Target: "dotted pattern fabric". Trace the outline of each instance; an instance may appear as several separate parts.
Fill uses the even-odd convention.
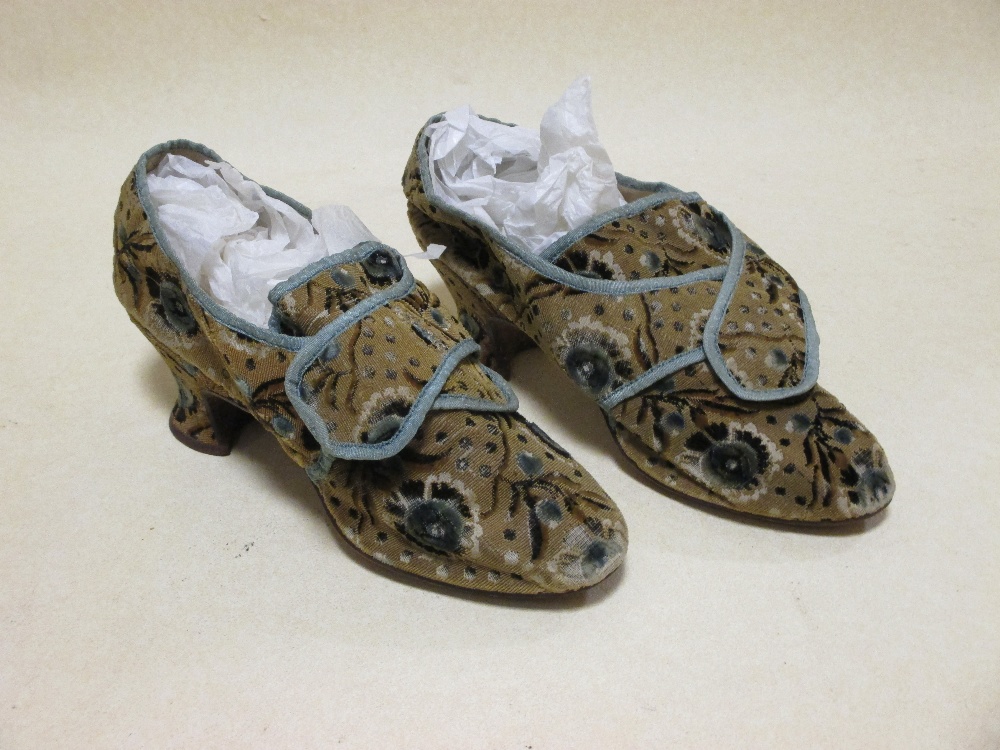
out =
[[[896,484],[881,447],[860,421],[819,385],[784,401],[746,401],[732,394],[707,363],[699,362],[661,379],[606,412],[609,427],[623,451],[643,471],[670,491],[753,515],[800,522],[842,521],[874,514],[889,504]],[[460,308],[460,318],[481,343],[501,340],[494,332],[511,325],[553,357],[574,383],[597,400],[671,356],[698,349],[722,282],[695,282],[674,289],[615,296],[580,291],[528,267],[454,209],[431,204],[422,183],[418,160],[419,137],[402,178],[410,221],[420,245],[443,244],[449,249],[435,262]],[[569,247],[552,265],[587,278],[626,280],[679,275],[728,263],[733,240],[727,223],[704,201],[666,200],[630,218],[611,221]],[[805,339],[797,286],[791,276],[748,239],[743,271],[723,320],[718,340],[728,368],[741,383],[753,389],[793,385],[803,378]],[[484,345],[484,357],[503,360],[506,352]]]
[[[459,587],[509,594],[561,593],[587,587],[601,581],[621,564],[627,547],[627,528],[619,511],[590,475],[542,431],[515,412],[430,411],[411,442],[393,457],[379,461],[351,461],[326,457],[285,394],[285,375],[297,352],[233,330],[202,308],[168,255],[158,245],[138,196],[134,172],[124,184],[115,217],[114,286],[131,319],[162,355],[178,382],[179,398],[170,425],[189,444],[211,452],[226,452],[230,438],[217,428],[220,401],[255,418],[312,478],[337,529],[362,553],[398,570]],[[437,306],[437,300],[420,283],[411,295],[378,309],[340,336],[341,351],[309,373],[311,385],[332,407],[331,432],[364,440],[392,428],[392,418],[434,369],[442,352],[467,335],[463,326]],[[318,277],[303,287],[306,297],[278,306],[303,336],[358,302],[378,284],[326,288],[327,280]],[[445,392],[502,398],[479,364],[468,359],[447,378]],[[365,269],[344,269],[359,283]]]

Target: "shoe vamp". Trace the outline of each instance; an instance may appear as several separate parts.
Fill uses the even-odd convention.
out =
[[[777,402],[747,402],[733,398],[703,362],[683,370],[614,408],[609,415],[612,429],[631,443],[630,454],[647,474],[687,495],[753,513],[784,518],[812,518],[843,519],[873,513],[891,499],[894,483],[884,453],[874,437],[838,400],[819,386],[803,397]]]

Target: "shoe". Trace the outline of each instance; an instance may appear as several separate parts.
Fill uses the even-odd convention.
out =
[[[895,483],[883,451],[870,432],[834,397],[818,385],[818,338],[807,298],[788,273],[698,194],[616,175],[624,206],[599,214],[535,252],[511,239],[512,227],[491,225],[437,191],[429,155],[430,127],[445,116],[431,117],[418,136],[402,179],[410,222],[421,247],[445,248],[434,262],[455,300],[461,320],[482,347],[483,361],[507,375],[511,356],[534,345],[548,353],[575,384],[597,402],[620,449],[642,472],[673,493],[751,515],[799,523],[837,522],[866,517],[885,509],[892,497]],[[523,151],[517,154],[519,174],[527,174]]]
[[[590,587],[620,566],[627,546],[627,528],[617,508],[588,473],[540,429],[517,413],[517,401],[504,379],[478,362],[478,346],[424,285],[413,278],[399,252],[372,240],[312,263],[273,288],[268,296],[273,312],[266,327],[239,316],[211,296],[181,259],[188,250],[172,239],[150,194],[148,176],[167,155],[180,155],[202,166],[223,161],[213,151],[192,142],[174,141],[151,148],[139,160],[123,187],[115,218],[114,282],[116,293],[136,325],[159,352],[176,379],[179,394],[168,423],[173,434],[187,446],[212,455],[228,455],[240,426],[252,417],[260,423],[313,481],[336,528],[360,552],[400,571],[458,587],[505,594],[561,593]],[[310,211],[284,195],[264,189],[283,209],[309,219]]]

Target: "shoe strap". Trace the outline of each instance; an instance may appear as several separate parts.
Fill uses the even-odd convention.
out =
[[[422,130],[416,144],[414,169],[405,173],[419,189],[408,191],[409,200],[426,204],[427,209],[481,234],[484,240],[505,250],[500,255],[507,272],[523,290],[552,284],[563,293],[548,294],[549,311],[532,310],[533,318],[544,319],[567,296],[583,293],[592,298],[596,318],[581,311],[572,323],[548,333],[565,370],[571,370],[569,358],[575,348],[579,354],[578,366],[609,370],[606,377],[598,378],[600,388],[583,387],[607,410],[689,366],[705,361],[734,396],[749,401],[772,401],[801,395],[816,386],[819,368],[819,339],[808,300],[789,274],[746,237],[722,213],[704,204],[728,229],[731,236],[728,262],[676,275],[656,275],[622,278],[589,277],[557,266],[558,258],[578,248],[597,250],[593,245],[611,241],[604,230],[635,223],[667,226],[671,206],[703,203],[701,196],[664,183],[646,183],[619,174],[619,183],[647,195],[623,206],[594,217],[559,239],[537,255],[435,194],[428,152],[428,138]],[[678,301],[669,295],[683,293],[705,297],[703,309],[709,309],[701,340],[679,341],[670,331],[684,329],[693,322],[691,317],[669,319]],[[597,312],[634,297],[642,299],[637,308],[662,311],[659,330],[639,331],[635,310],[622,309],[628,320]],[[631,364],[618,358],[622,346],[637,348]],[[654,235],[636,232],[634,252]],[[587,380],[586,373],[576,372],[575,381]],[[539,299],[532,307],[545,307]]]
[[[381,460],[397,454],[413,439],[430,410],[516,411],[518,401],[504,379],[475,359],[479,347],[456,322],[431,304],[396,251],[378,243],[367,243],[351,251],[352,256],[321,261],[322,266],[307,269],[271,292],[276,311],[282,311],[281,301],[308,286],[309,281],[331,271],[353,272],[348,267],[378,258],[377,269],[393,268],[394,282],[355,300],[314,333],[296,355],[285,376],[285,391],[292,405],[327,456],[355,460]],[[317,315],[300,307],[294,322],[312,331]]]
[[[628,282],[582,279],[595,285],[589,292],[618,298],[641,297],[644,306],[664,310],[670,307],[670,297],[685,291],[699,295],[714,294],[699,344],[677,349],[675,355],[650,362],[645,370],[594,395],[606,411],[687,367],[705,361],[736,398],[758,402],[780,400],[804,394],[817,384],[819,367],[819,339],[808,299],[789,274],[752,242],[721,212],[712,210],[728,229],[731,237],[728,263],[680,275],[655,277]],[[669,334],[662,335],[661,352],[670,346]],[[600,288],[601,282],[618,284],[613,291]],[[658,288],[647,288],[650,283],[660,282]]]
[[[733,236],[730,259],[717,297],[705,326],[702,348],[709,365],[730,391],[739,398],[752,401],[772,401],[801,395],[816,386],[819,370],[819,337],[807,296],[787,273],[731,223],[727,217],[722,216]]]

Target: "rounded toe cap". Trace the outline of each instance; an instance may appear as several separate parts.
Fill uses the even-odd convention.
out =
[[[622,564],[627,546],[627,528],[619,510],[589,474],[539,428],[516,414],[467,414],[463,412],[432,413],[416,439],[397,456],[383,462],[336,461],[317,484],[338,530],[362,553],[402,571],[454,586],[506,594],[546,594],[565,593],[596,585]]]
[[[801,398],[774,402],[745,402],[726,394],[703,369],[696,368],[682,387],[644,393],[615,408],[610,423],[621,448],[641,470],[663,485],[689,497],[740,512],[777,520],[805,523],[841,522],[869,516],[881,511],[891,500],[895,485],[884,451],[872,435],[836,398],[818,386]]]

